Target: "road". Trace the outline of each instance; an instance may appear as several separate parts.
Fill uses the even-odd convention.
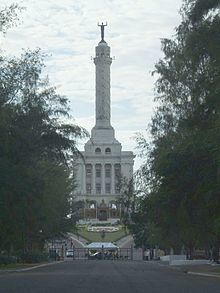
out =
[[[70,260],[60,263],[47,266],[24,272],[4,273],[0,274],[0,293],[55,293],[59,292],[66,293],[122,293],[209,293],[220,293],[220,279],[192,276],[183,273],[183,272],[172,270],[165,266],[161,266],[157,264],[145,262],[126,261],[78,260]]]

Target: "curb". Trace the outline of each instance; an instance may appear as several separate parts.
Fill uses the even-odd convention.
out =
[[[205,273],[201,273],[189,271],[185,273],[188,273],[186,274],[193,275],[202,276],[209,277],[213,277],[220,278],[220,274],[213,274]]]
[[[65,261],[59,261],[55,262],[47,263],[43,264],[34,266],[26,268],[16,269],[0,270],[0,274],[3,273],[8,273],[19,272],[23,272],[36,269],[38,268],[47,266],[56,264],[64,262]]]
[[[203,272],[188,271],[185,269],[181,268],[181,266],[169,266],[168,264],[160,263],[156,263],[160,266],[170,268],[168,269],[184,273],[190,275],[201,276],[205,277],[209,277],[220,278],[220,274],[216,273],[210,273],[206,272],[202,273]]]

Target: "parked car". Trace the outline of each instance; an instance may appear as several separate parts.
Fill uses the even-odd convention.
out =
[[[72,250],[67,250],[66,255],[66,257],[74,257],[74,250],[70,249]]]

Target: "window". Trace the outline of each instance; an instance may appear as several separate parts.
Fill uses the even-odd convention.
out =
[[[96,170],[96,178],[101,178],[101,164],[96,164],[95,168]]]
[[[105,151],[106,155],[107,154],[111,153],[111,149],[110,148],[106,148]]]
[[[89,178],[92,176],[92,165],[91,164],[87,164],[86,167],[86,177]]]
[[[95,151],[95,153],[101,153],[101,149],[100,148],[96,148]]]
[[[105,176],[106,178],[110,178],[111,176],[111,170],[110,169],[106,169]]]
[[[110,194],[111,190],[111,186],[110,183],[106,183],[105,186],[105,190],[106,194]]]
[[[99,178],[101,177],[101,169],[96,169],[96,177]]]
[[[105,167],[105,178],[111,178],[111,165],[110,164],[106,164]]]
[[[115,179],[120,180],[121,176],[121,168],[120,164],[115,164]]]
[[[101,184],[100,183],[96,183],[96,194],[101,194]]]
[[[92,184],[88,183],[86,185],[86,192],[89,194],[91,194],[91,185]]]

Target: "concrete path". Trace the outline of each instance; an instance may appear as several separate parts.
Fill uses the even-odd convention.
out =
[[[135,261],[139,261],[143,260],[143,252],[141,248],[135,248],[133,236],[131,235],[127,235],[129,236],[123,237],[123,238],[116,242],[118,247],[123,248],[131,248],[131,245],[133,248],[133,260]]]
[[[88,240],[85,239],[78,235],[76,235],[72,233],[67,233],[69,237],[68,241],[67,242],[67,247],[68,249],[71,248],[71,242],[72,242],[75,248],[83,248],[87,245],[88,241]]]
[[[130,248],[132,244],[133,245],[134,245],[134,241],[132,235],[128,235],[122,238],[116,242],[118,247],[123,248]]]

